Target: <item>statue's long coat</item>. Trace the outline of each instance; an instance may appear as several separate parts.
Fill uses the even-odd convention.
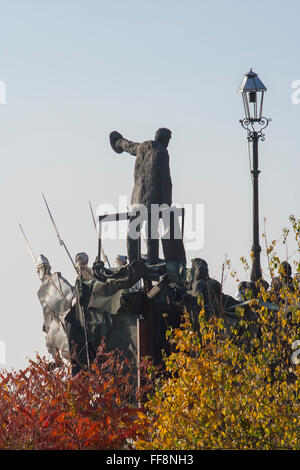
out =
[[[172,183],[170,174],[168,150],[156,141],[147,141],[140,143],[132,142],[126,139],[122,138],[116,141],[116,147],[121,151],[125,151],[136,157],[134,176],[134,186],[131,199],[131,204],[144,204],[149,210],[152,204],[168,204],[170,207],[172,203]]]

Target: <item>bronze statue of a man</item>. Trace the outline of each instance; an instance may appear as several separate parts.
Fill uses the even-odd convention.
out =
[[[170,174],[169,161],[168,145],[171,138],[171,131],[166,128],[159,128],[155,135],[155,139],[139,143],[130,141],[126,139],[119,133],[115,131],[111,132],[110,137],[110,142],[112,147],[115,152],[120,153],[124,151],[136,157],[134,176],[134,186],[131,199],[132,206],[141,204],[146,207],[149,216],[147,226],[147,256],[149,264],[155,264],[158,260],[159,248],[158,225],[150,221],[150,214],[151,206],[155,204],[159,206],[165,204],[170,207],[172,204],[172,183]],[[128,256],[130,262],[138,258],[138,245],[137,240],[128,236],[127,241]],[[163,248],[166,261],[169,259],[174,260],[174,253],[179,251],[166,239],[163,243]],[[180,261],[185,261],[185,255],[182,242],[181,240],[182,249],[180,251],[181,257]]]
[[[166,204],[170,206],[172,203],[172,184],[169,165],[169,156],[167,148],[171,137],[171,131],[165,128],[161,128],[156,131],[155,140],[151,140],[140,143],[133,142],[126,139],[120,134],[115,131],[110,134],[110,139],[111,145],[115,152],[120,153],[124,151],[136,157],[134,176],[134,186],[131,199],[131,204],[143,204],[149,211],[151,208],[151,204]]]

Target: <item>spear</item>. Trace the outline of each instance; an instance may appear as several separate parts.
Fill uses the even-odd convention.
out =
[[[81,298],[79,302],[79,310],[81,314],[83,323],[84,334],[85,338],[85,344],[87,360],[87,365],[89,369],[90,366],[89,354],[88,347],[88,339],[86,323],[86,317],[85,312],[84,305],[81,304],[82,298]],[[50,210],[46,199],[43,193],[42,195],[45,202],[46,206],[48,212],[58,238],[60,246],[63,246],[65,249],[69,258],[71,261],[76,272],[77,272],[77,270],[74,262],[65,244],[60,235]],[[82,281],[82,276],[80,271],[78,280],[80,288]]]
[[[110,269],[111,267],[111,266],[107,256],[106,255],[102,246],[102,242],[101,244],[101,253],[103,258],[107,263],[109,267]],[[92,206],[90,201],[89,200],[89,205],[92,216],[93,221],[96,232],[97,231],[97,227],[95,218]]]
[[[50,210],[46,199],[44,195],[45,194],[42,194],[47,210],[51,220],[57,236],[60,246],[63,246],[69,258],[70,259],[75,270],[77,273],[77,270],[74,262],[65,244],[60,235]]]
[[[24,237],[25,241],[26,244],[29,252],[35,263],[36,266],[37,264],[37,260],[27,238],[23,229],[22,225],[19,222],[19,226]]]

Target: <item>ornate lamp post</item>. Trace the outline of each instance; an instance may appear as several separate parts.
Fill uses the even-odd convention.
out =
[[[261,273],[260,256],[261,248],[259,242],[259,210],[258,187],[258,178],[260,171],[258,168],[258,139],[265,140],[265,136],[262,131],[266,128],[271,120],[262,116],[264,94],[267,89],[257,75],[250,68],[250,72],[244,76],[238,92],[242,94],[243,102],[245,113],[245,118],[240,120],[241,126],[247,130],[247,140],[252,143],[253,149],[253,164],[251,172],[253,176],[253,235],[252,260],[251,281],[257,281],[262,277]]]

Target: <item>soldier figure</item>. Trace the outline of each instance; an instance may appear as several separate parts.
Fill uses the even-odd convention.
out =
[[[284,261],[279,265],[278,270],[279,276],[273,278],[271,284],[271,288],[272,292],[276,295],[278,301],[280,301],[280,293],[281,289],[285,286],[289,288],[289,289],[293,291],[294,289],[294,285],[292,275],[292,268],[290,264],[286,261]]]
[[[43,330],[46,334],[46,346],[50,354],[59,362],[62,358],[69,359],[70,355],[68,339],[66,331],[65,318],[69,312],[72,306],[74,288],[69,284],[67,280],[63,278],[59,272],[51,274],[51,267],[49,261],[44,255],[40,255],[37,264],[37,271],[42,284],[38,291],[38,296],[43,309],[44,321]]]
[[[192,291],[192,295],[197,296],[198,294],[202,294],[205,305],[211,314],[218,315],[224,311],[227,308],[238,304],[238,301],[230,296],[223,293],[221,284],[217,280],[210,278],[209,273],[208,264],[204,259],[198,258],[194,258],[192,261],[193,278]]]
[[[89,257],[88,256],[85,252],[82,252],[75,255],[75,268],[79,275],[82,274],[84,281],[89,281],[94,279],[93,270],[90,268],[88,266]]]

